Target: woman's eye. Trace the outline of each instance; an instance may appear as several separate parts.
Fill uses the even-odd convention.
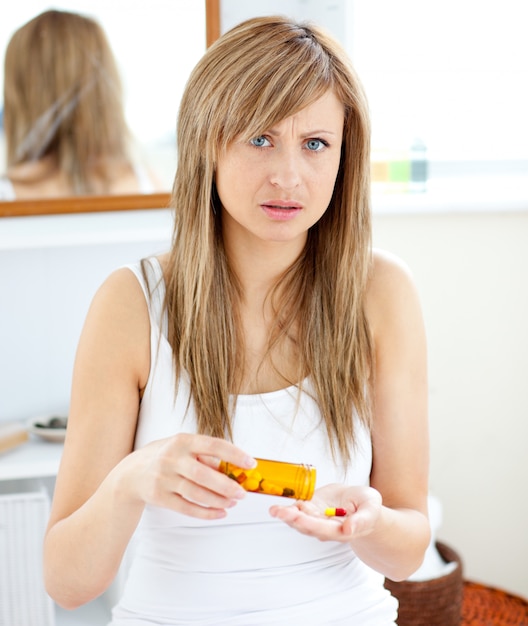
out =
[[[329,144],[327,144],[327,143],[322,140],[318,139],[311,139],[306,142],[306,146],[309,151],[313,151],[316,152],[320,151]]]
[[[264,136],[260,136],[250,139],[250,143],[256,147],[266,147],[270,145],[271,145],[268,139]]]

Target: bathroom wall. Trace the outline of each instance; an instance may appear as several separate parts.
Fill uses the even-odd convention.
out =
[[[431,492],[440,499],[443,509],[443,523],[438,536],[458,551],[464,562],[466,577],[481,580],[528,596],[528,453],[528,401],[526,392],[528,368],[528,216],[526,212],[490,212],[396,215],[377,215],[374,221],[374,243],[401,256],[411,267],[421,295],[428,335],[430,391],[431,469]]]

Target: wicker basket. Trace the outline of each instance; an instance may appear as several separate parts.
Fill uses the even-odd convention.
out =
[[[461,626],[463,592],[462,561],[456,552],[444,544],[437,542],[436,547],[444,562],[457,562],[457,567],[447,575],[427,581],[406,581],[396,582],[386,579],[385,586],[399,600],[398,626]]]

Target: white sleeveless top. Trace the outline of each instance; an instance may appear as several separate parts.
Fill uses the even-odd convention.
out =
[[[257,626],[283,625],[324,626],[334,625],[361,626],[386,626],[395,624],[398,603],[383,587],[384,578],[361,562],[347,545],[336,542],[322,542],[299,533],[269,515],[270,505],[285,502],[284,498],[249,493],[222,520],[210,521],[200,520],[154,506],[146,507],[134,538],[135,550],[122,598],[113,611],[111,626]],[[347,471],[332,462],[328,440],[317,406],[309,394],[292,387],[274,392],[238,397],[233,427],[234,443],[253,456],[314,465],[317,471],[317,487],[330,482],[368,485],[371,466],[371,444],[368,432],[358,424],[358,448]],[[129,266],[139,280],[148,302],[151,322],[151,370],[141,405],[135,447],[139,448],[154,440],[182,432],[196,432],[195,414],[189,402],[189,386],[187,380],[181,380],[175,393],[171,348],[166,339],[167,322],[161,316],[164,287],[161,269],[156,258],[146,262],[149,286],[145,284],[140,264]]]
[[[11,201],[16,200],[16,195],[13,186],[11,182],[7,177],[3,176],[4,177],[0,177],[0,201]]]

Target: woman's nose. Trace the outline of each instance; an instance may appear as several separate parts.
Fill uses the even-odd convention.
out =
[[[294,189],[300,185],[302,178],[302,169],[301,158],[292,150],[281,150],[276,153],[273,163],[270,179],[271,183],[275,186],[287,190]]]

